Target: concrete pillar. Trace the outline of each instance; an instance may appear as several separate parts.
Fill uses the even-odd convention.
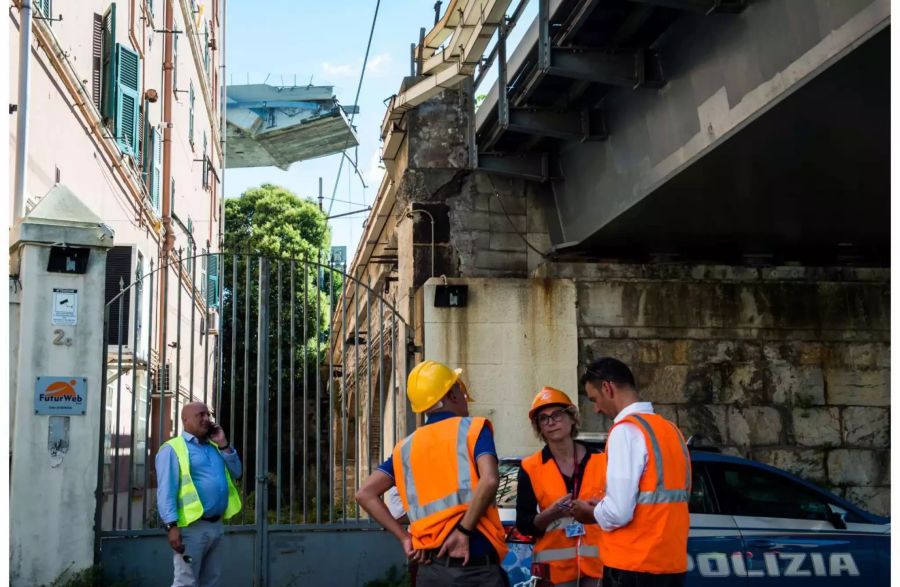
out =
[[[460,278],[446,280],[450,285],[467,285],[467,304],[463,307],[435,307],[435,291],[445,280],[436,277],[424,285],[424,359],[440,361],[451,367],[463,369],[463,377],[475,401],[470,407],[471,415],[488,417],[492,422],[499,456],[524,456],[541,447],[543,443],[533,434],[527,416],[532,400],[541,387],[547,385],[564,390],[577,403],[577,364],[576,294],[574,282],[564,279]]]
[[[106,253],[113,244],[112,231],[66,187],[57,185],[10,233],[11,319],[17,322],[11,329],[11,398],[10,579],[12,585],[49,584],[66,570],[77,571],[94,564],[94,522],[100,435],[103,323]],[[87,254],[86,262],[75,254],[80,249]]]

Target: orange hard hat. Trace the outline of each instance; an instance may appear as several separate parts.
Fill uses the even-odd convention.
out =
[[[553,387],[545,386],[538,392],[533,401],[529,413],[529,418],[533,419],[536,413],[542,408],[551,405],[575,406],[566,393]]]

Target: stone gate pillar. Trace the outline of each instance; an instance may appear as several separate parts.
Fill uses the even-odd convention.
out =
[[[31,213],[13,227],[10,236],[10,346],[11,350],[10,399],[11,483],[10,492],[10,577],[12,585],[48,584],[67,570],[78,571],[94,564],[94,526],[98,472],[101,406],[101,377],[106,253],[113,244],[112,231],[66,187],[55,186]]]

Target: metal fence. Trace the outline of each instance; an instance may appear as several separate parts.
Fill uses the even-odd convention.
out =
[[[271,550],[275,533],[283,541],[286,533],[373,530],[353,500],[361,479],[383,459],[405,431],[410,416],[404,399],[411,330],[392,300],[384,296],[391,284],[364,282],[316,259],[277,259],[248,254],[214,253],[163,259],[127,283],[120,277],[117,292],[108,292],[105,319],[105,353],[97,495],[97,560],[126,574],[137,572],[123,560],[110,560],[111,552],[123,558],[145,538],[148,544],[165,538],[156,509],[154,457],[162,443],[181,432],[180,410],[186,403],[203,400],[240,454],[245,472],[238,484],[245,508],[228,522],[228,532],[253,537],[252,559],[246,561],[256,584],[269,585],[269,572],[287,573]]]

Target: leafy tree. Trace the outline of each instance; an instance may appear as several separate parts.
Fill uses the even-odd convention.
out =
[[[224,293],[221,306],[224,316],[221,421],[225,423],[234,445],[243,452],[243,439],[246,432],[247,449],[242,456],[251,484],[256,463],[255,444],[256,435],[258,320],[260,258],[268,259],[268,336],[269,358],[267,367],[268,395],[269,472],[276,473],[279,455],[282,463],[281,491],[283,523],[289,508],[290,490],[290,459],[294,459],[295,519],[302,508],[302,460],[304,413],[307,433],[307,510],[315,493],[315,448],[318,438],[327,438],[328,429],[327,360],[325,353],[329,336],[331,285],[340,286],[340,275],[320,268],[314,261],[328,259],[330,235],[324,213],[313,203],[280,186],[264,184],[225,202],[225,243],[222,273]],[[315,407],[317,368],[321,387],[322,415],[321,426],[316,434]],[[294,454],[290,450],[291,430],[289,425],[292,375],[294,383]],[[269,475],[269,508],[274,510],[278,489],[274,475]],[[320,477],[327,491],[327,449],[323,449]],[[236,523],[254,517],[251,510],[232,520]],[[281,453],[277,452],[279,420],[281,424]],[[245,482],[245,492],[251,494],[257,488]],[[277,391],[280,383],[282,389],[280,412]],[[293,345],[291,337],[291,311],[293,310]],[[293,297],[290,291],[293,266]],[[307,391],[305,403],[303,397],[304,383]]]

